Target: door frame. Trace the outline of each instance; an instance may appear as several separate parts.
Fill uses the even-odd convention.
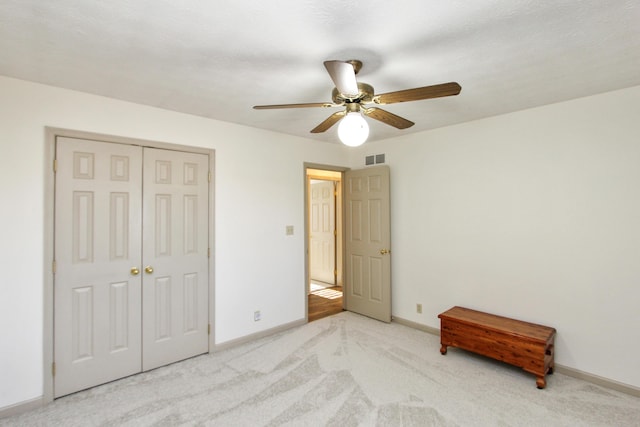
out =
[[[54,354],[54,242],[55,230],[54,224],[55,204],[55,164],[56,140],[57,136],[99,141],[102,142],[131,145],[195,153],[208,155],[210,176],[209,187],[208,223],[209,271],[209,308],[208,313],[209,321],[208,352],[211,353],[215,348],[215,329],[212,325],[215,319],[215,235],[214,221],[215,207],[214,199],[215,191],[215,150],[191,146],[155,141],[52,127],[45,127],[44,198],[44,211],[43,238],[44,242],[43,261],[43,344],[43,396],[41,401],[45,404],[54,400],[54,374],[53,370]]]
[[[305,323],[308,323],[308,295],[310,279],[310,260],[309,243],[310,239],[309,202],[310,200],[308,170],[312,169],[336,172],[340,173],[340,178],[341,186],[344,186],[344,177],[345,173],[349,168],[340,166],[320,164],[304,162],[303,167],[304,197],[304,278],[304,305]],[[336,268],[338,271],[338,277],[342,277],[343,297],[343,310],[346,305],[346,294],[345,290],[348,285],[344,275],[345,257],[344,245],[345,233],[345,222],[344,191],[340,191],[336,198],[336,204],[341,205],[336,207],[336,222],[339,216],[341,218],[340,237],[342,248],[340,252],[340,263],[336,262]]]

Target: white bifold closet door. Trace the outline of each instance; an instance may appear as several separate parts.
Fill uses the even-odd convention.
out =
[[[56,139],[55,225],[54,334],[54,397],[61,396],[208,351],[208,159],[207,155],[63,137]]]

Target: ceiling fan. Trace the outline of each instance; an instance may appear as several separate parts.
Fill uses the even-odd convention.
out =
[[[346,61],[330,60],[323,63],[335,85],[332,94],[332,102],[268,105],[256,105],[253,109],[272,109],[295,108],[324,107],[346,107],[331,115],[312,130],[311,134],[324,132],[341,120],[338,131],[341,141],[347,145],[356,146],[362,144],[368,136],[368,126],[362,115],[372,118],[399,129],[405,129],[413,126],[414,122],[377,107],[368,105],[381,105],[458,95],[462,88],[458,83],[454,82],[397,91],[376,95],[371,85],[357,81],[356,76],[362,67],[362,62],[358,60],[350,60]]]

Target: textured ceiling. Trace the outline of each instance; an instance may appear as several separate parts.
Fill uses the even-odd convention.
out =
[[[0,5],[0,74],[12,77],[324,141],[337,142],[336,126],[321,135],[308,132],[337,109],[252,110],[252,105],[331,101],[332,83],[322,63],[328,59],[358,59],[365,62],[357,80],[373,85],[377,94],[456,80],[463,87],[460,96],[395,104],[384,108],[417,123],[404,131],[370,120],[372,141],[636,85],[640,85],[640,1],[575,0],[405,0],[401,1],[375,0],[236,0],[232,1],[158,0],[1,0]]]

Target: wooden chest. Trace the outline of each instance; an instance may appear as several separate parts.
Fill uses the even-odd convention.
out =
[[[520,367],[524,370],[536,375],[536,386],[543,389],[546,385],[545,375],[553,373],[554,363],[554,341],[556,332],[554,328],[521,321],[456,306],[437,316],[441,319],[441,354],[446,354],[448,346],[453,346],[499,360]]]

